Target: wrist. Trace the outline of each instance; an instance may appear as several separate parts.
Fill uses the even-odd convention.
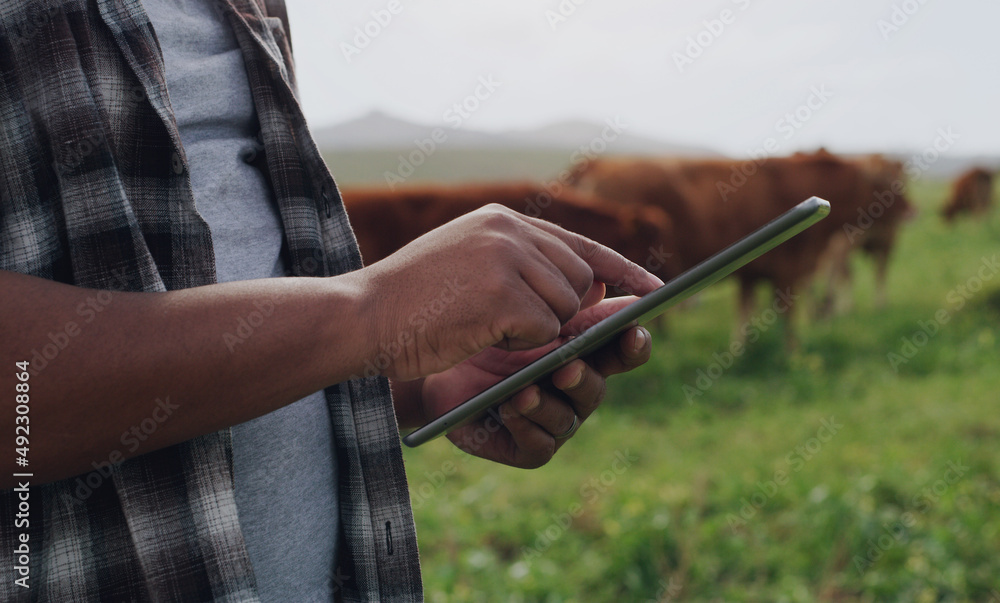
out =
[[[379,335],[382,331],[378,318],[380,301],[370,275],[364,269],[329,279],[330,295],[337,300],[338,307],[343,306],[350,320],[340,321],[340,329],[334,326],[335,332],[326,334],[324,338],[332,346],[350,350],[353,360],[349,361],[351,373],[347,379],[380,375],[389,376],[394,409],[400,430],[407,430],[423,425],[426,419],[422,404],[422,391],[424,379],[404,380],[393,378],[388,374],[395,359],[389,356],[394,350],[382,344]]]
[[[375,323],[372,302],[356,272],[343,275],[321,279],[322,293],[315,324],[319,339],[320,352],[315,356],[320,359],[320,370],[326,373],[325,380],[332,384],[361,377],[372,376],[378,340],[373,336]]]

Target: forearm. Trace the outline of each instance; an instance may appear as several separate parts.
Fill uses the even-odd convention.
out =
[[[38,481],[50,481],[78,474],[118,450],[126,459],[252,419],[361,372],[367,352],[360,290],[350,275],[332,278],[284,278],[221,284],[164,293],[98,292],[0,270],[0,315],[4,316],[0,332],[0,397],[14,399],[16,361],[30,360],[38,351],[30,379],[30,469]],[[15,434],[13,404],[9,404],[0,424],[4,433]],[[10,487],[9,478],[4,477],[0,487]]]

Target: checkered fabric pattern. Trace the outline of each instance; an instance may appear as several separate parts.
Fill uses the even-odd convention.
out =
[[[177,127],[167,98],[163,61],[156,38],[139,0],[6,0],[0,3],[0,268],[90,288],[158,292],[214,283],[214,259],[208,227],[195,210]],[[11,490],[0,493],[0,574],[0,601],[258,601],[255,582],[241,534],[234,497],[230,432],[225,430],[126,461],[86,496],[79,497],[75,478],[31,488],[32,589],[13,585],[16,498]],[[285,7],[277,0],[215,0],[235,30],[244,58],[261,129],[262,163],[281,213],[293,275],[323,277],[358,269],[362,265],[339,193],[310,135],[296,97],[293,65]],[[340,467],[341,561],[335,572],[337,598],[346,601],[417,601],[423,598],[416,539],[388,382],[373,377],[339,384],[327,390]]]

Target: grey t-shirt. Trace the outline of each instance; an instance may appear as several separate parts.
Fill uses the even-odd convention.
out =
[[[219,282],[283,276],[285,268],[281,255],[282,233],[280,217],[263,174],[246,161],[259,149],[255,137],[259,128],[242,55],[231,27],[214,0],[143,0],[164,56],[168,91],[190,167],[190,178],[196,206],[208,224],[212,236]],[[263,602],[332,601],[334,561],[339,532],[337,474],[329,412],[322,392],[317,392],[293,404],[232,429],[235,490],[239,519]]]

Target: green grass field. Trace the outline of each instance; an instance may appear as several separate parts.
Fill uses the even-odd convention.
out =
[[[784,351],[781,328],[775,325],[731,363],[725,355],[735,321],[735,289],[729,281],[705,291],[694,308],[672,311],[667,330],[654,330],[654,357],[646,367],[612,381],[607,402],[548,466],[534,471],[514,470],[464,456],[443,439],[406,453],[422,555],[426,594],[430,601],[1000,601],[1000,273],[978,281],[982,260],[1000,252],[1000,217],[945,226],[935,211],[946,191],[944,184],[917,183],[910,194],[923,212],[903,230],[891,268],[888,309],[874,310],[871,268],[864,257],[855,258],[855,308],[827,322],[800,320],[801,348],[791,356]]]

